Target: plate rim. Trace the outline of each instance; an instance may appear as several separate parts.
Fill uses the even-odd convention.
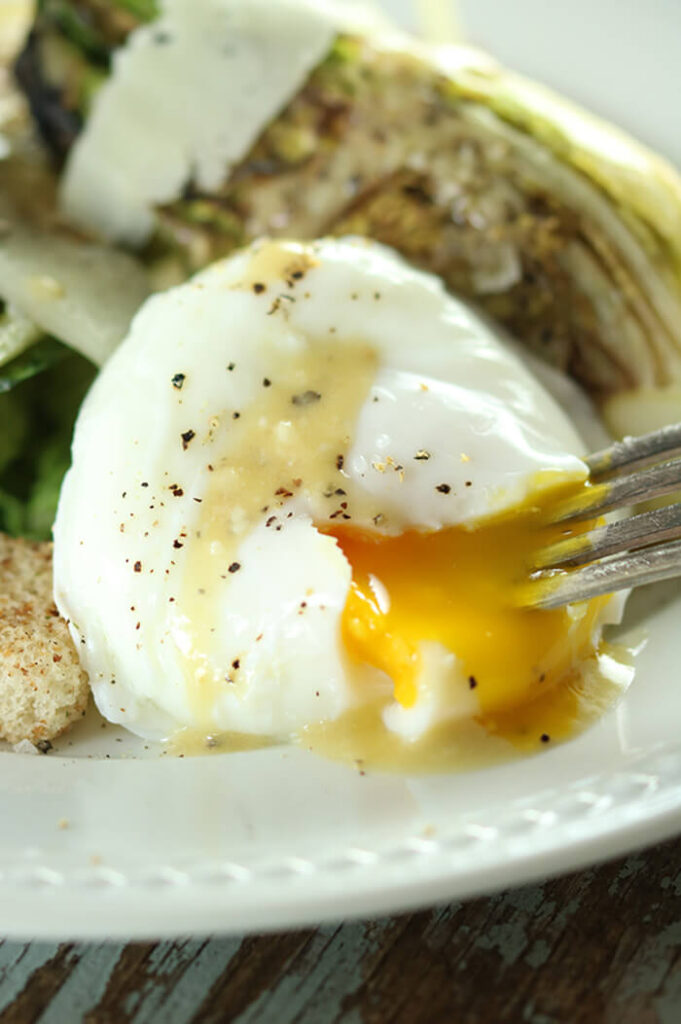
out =
[[[47,863],[0,865],[0,936],[16,939],[90,940],[99,939],[156,939],[205,934],[239,934],[306,926],[391,913],[490,893],[509,886],[526,884],[621,855],[681,833],[681,743],[665,743],[633,759],[625,769],[598,773],[513,800],[500,815],[493,805],[478,815],[467,815],[448,832],[434,836],[414,835],[378,850],[347,847],[331,859],[317,861],[288,855],[250,867],[230,861],[196,861],[192,868],[168,862],[142,872],[122,872],[103,863],[74,871],[57,871]]]

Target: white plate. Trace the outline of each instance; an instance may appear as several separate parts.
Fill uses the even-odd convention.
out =
[[[412,777],[365,774],[291,748],[197,758],[160,757],[114,727],[101,728],[97,717],[47,757],[0,753],[0,934],[22,937],[149,937],[287,927],[332,918],[380,913],[476,893],[561,871],[663,838],[681,828],[681,689],[679,685],[681,596],[666,587],[632,599],[627,621],[636,634],[643,616],[650,641],[640,656],[638,677],[617,708],[580,738],[530,759],[467,774]],[[644,608],[653,599],[661,604],[656,612]]]
[[[643,619],[649,640],[639,659],[636,680],[618,707],[579,739],[531,759],[468,774],[414,778],[366,774],[288,748],[194,759],[162,758],[114,728],[101,729],[96,716],[48,757],[21,756],[0,751],[0,935],[47,938],[150,937],[277,928],[334,918],[381,913],[490,890],[577,867],[681,831],[681,687],[681,599],[679,587],[665,587],[633,598],[625,625],[637,632]],[[548,77],[568,73],[575,46],[555,47],[554,5],[517,0],[519,11],[534,3],[531,21],[535,39],[544,31]],[[627,0],[627,15],[650,27],[666,0]],[[627,68],[614,45],[609,62],[612,80],[628,84]],[[574,14],[574,42],[596,24]],[[651,82],[659,66],[659,48],[648,48]],[[507,11],[507,0],[485,0],[484,11]],[[648,81],[643,47],[637,63],[638,81]],[[473,0],[464,8],[475,30]],[[626,122],[632,105],[622,102],[622,122]],[[610,0],[601,0],[604,14],[612,14]],[[562,12],[560,38],[567,38]]]

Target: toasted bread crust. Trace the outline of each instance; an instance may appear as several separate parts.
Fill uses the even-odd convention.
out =
[[[78,656],[65,621],[59,615],[52,595],[52,544],[45,542],[32,542],[0,534],[0,738],[14,743],[27,739],[35,744],[55,738],[86,713],[89,697],[87,676],[80,666]]]

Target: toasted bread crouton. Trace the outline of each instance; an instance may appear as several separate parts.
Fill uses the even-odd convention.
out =
[[[65,622],[60,616],[54,603],[52,589],[52,544],[31,542],[0,534],[0,738],[15,743],[27,739],[36,745],[56,737],[84,714],[88,704],[89,690],[86,673],[80,667],[78,656]]]

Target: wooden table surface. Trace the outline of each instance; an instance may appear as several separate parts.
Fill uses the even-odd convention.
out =
[[[541,884],[419,913],[263,936],[195,939],[175,942],[112,944],[0,943],[0,1024],[224,1024],[508,1024],[681,1024],[681,838],[609,864]]]

